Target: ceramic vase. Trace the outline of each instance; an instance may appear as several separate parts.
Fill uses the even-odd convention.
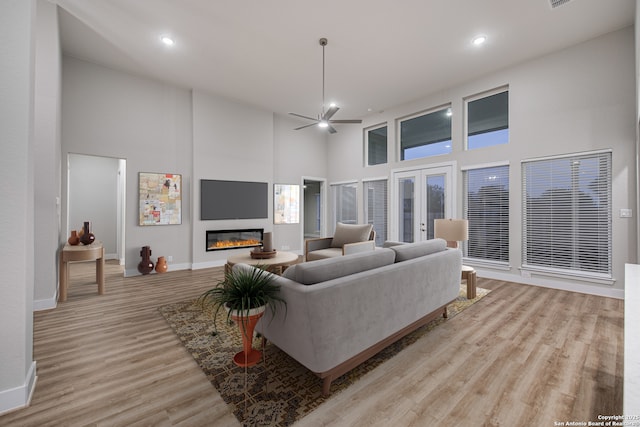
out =
[[[155,270],[158,273],[163,273],[167,272],[168,268],[168,265],[164,256],[159,256],[156,263]]]
[[[80,238],[78,235],[76,230],[72,230],[71,233],[71,234],[67,241],[69,245],[78,245],[80,242]]]
[[[83,232],[80,238],[80,243],[84,244],[85,245],[89,245],[95,241],[95,237],[93,233],[90,232],[90,223],[87,221],[85,221],[83,227]]]
[[[141,274],[146,275],[153,271],[154,267],[154,263],[150,259],[152,252],[149,246],[143,246],[140,252],[140,255],[142,259],[138,266],[138,270]]]
[[[233,360],[236,365],[242,367],[246,367],[253,366],[258,363],[262,356],[262,352],[258,350],[253,349],[252,345],[255,326],[264,313],[266,307],[262,306],[254,309],[249,310],[249,313],[244,312],[240,313],[236,311],[232,312],[231,315],[232,319],[237,323],[243,340],[243,351],[239,352],[235,354]]]

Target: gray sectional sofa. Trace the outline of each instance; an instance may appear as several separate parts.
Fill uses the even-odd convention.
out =
[[[429,241],[395,246],[367,252],[299,264],[288,268],[283,276],[274,276],[281,289],[281,295],[287,302],[287,310],[279,309],[274,318],[268,309],[256,328],[264,337],[314,373],[323,379],[323,394],[329,394],[332,381],[360,364],[389,345],[417,328],[442,315],[446,318],[446,306],[458,297],[462,263],[460,250],[447,249],[445,240],[437,239]],[[239,263],[233,268],[254,268]]]

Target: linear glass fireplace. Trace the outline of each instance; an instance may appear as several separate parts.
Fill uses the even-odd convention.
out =
[[[262,246],[263,234],[264,229],[260,228],[261,229],[248,229],[226,230],[206,230],[206,251],[211,251],[232,249],[253,247]]]

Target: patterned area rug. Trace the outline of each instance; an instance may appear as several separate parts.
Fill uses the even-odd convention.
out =
[[[218,316],[216,334],[211,309],[204,308],[197,300],[172,304],[160,307],[160,311],[176,334],[240,421],[246,426],[289,426],[313,410],[330,397],[323,397],[321,393],[322,381],[316,376],[276,347],[268,343],[265,349],[263,362],[247,369],[238,367],[232,361],[233,355],[242,349],[241,337],[236,325],[228,325],[224,314]],[[333,381],[331,388],[332,395],[339,393],[364,375],[395,355],[447,319],[440,317],[388,347],[350,372]],[[449,320],[489,293],[487,289],[477,288],[477,298],[470,300],[466,299],[466,285],[461,287],[459,298],[448,307]],[[261,340],[255,339],[254,348],[259,348]]]

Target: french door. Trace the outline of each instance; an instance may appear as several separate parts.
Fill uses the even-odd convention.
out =
[[[394,173],[395,196],[394,200],[395,210],[395,239],[404,242],[411,242],[434,239],[434,219],[451,217],[453,213],[453,165],[441,166],[403,171]]]

